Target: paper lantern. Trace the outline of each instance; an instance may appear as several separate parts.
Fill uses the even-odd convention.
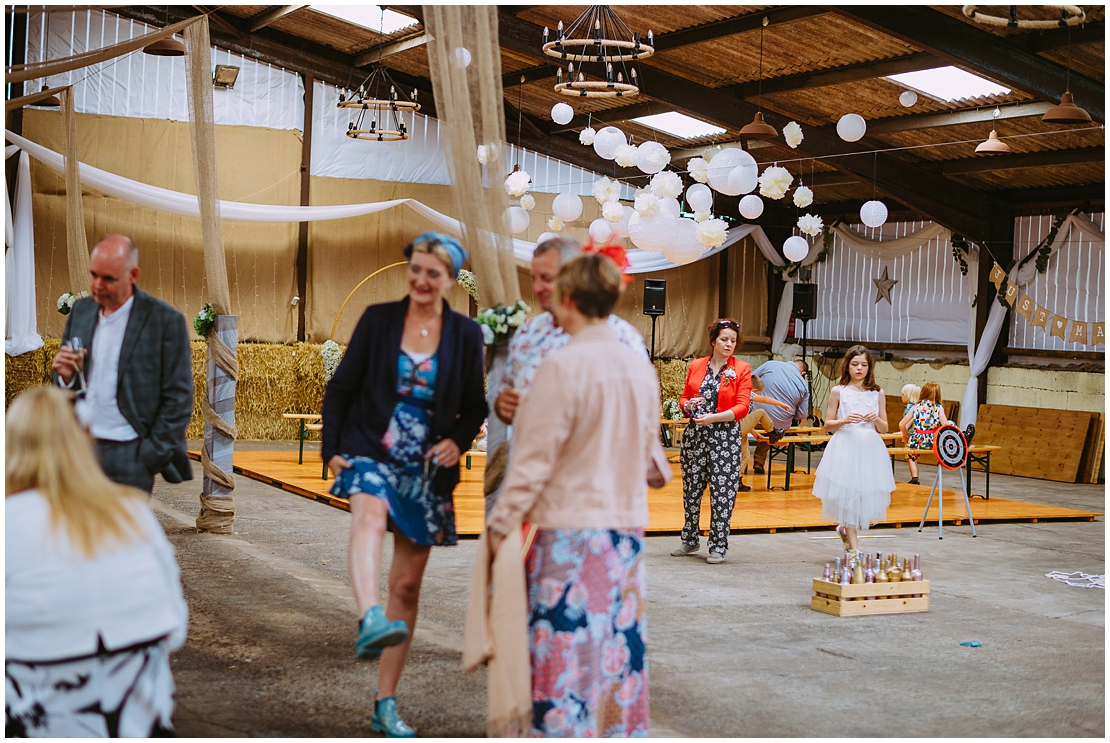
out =
[[[633,213],[629,220],[628,230],[629,236],[635,246],[645,251],[659,253],[674,245],[678,232],[678,220],[664,210],[658,216],[646,219],[637,212]]]
[[[911,90],[905,90],[900,94],[899,99],[900,104],[904,107],[912,107],[918,102],[918,96],[916,92]]]
[[[518,206],[511,206],[505,212],[505,216],[509,226],[510,231],[514,234],[518,234],[528,229],[530,222],[530,217],[527,211]]]
[[[583,204],[581,198],[573,193],[566,192],[560,194],[553,200],[552,207],[552,213],[564,222],[571,222],[579,218],[583,210]]]
[[[539,236],[537,240],[537,245],[541,244],[549,240],[559,238],[558,233],[546,231]]]
[[[729,177],[733,169],[737,167],[749,168],[754,172],[754,176],[758,179],[758,166],[750,154],[740,148],[725,148],[716,154],[710,163],[707,172],[709,184],[713,189],[723,194],[732,196],[739,195],[742,191],[732,189],[729,184]]]
[[[739,205],[739,211],[742,217],[746,219],[753,220],[757,218],[762,214],[764,207],[762,199],[758,195],[750,194],[741,199]]]
[[[589,231],[590,237],[597,243],[603,243],[610,239],[612,235],[612,229],[609,222],[603,218],[597,218],[590,224]]]
[[[564,102],[560,102],[555,104],[551,110],[551,118],[556,124],[565,125],[569,123],[573,118],[574,112],[571,106]]]
[[[862,116],[854,113],[849,113],[841,117],[838,122],[836,128],[838,134],[842,140],[849,142],[855,142],[860,140],[866,133],[866,123]]]
[[[727,178],[727,186],[730,191],[734,191],[738,194],[742,193],[746,194],[752,192],[758,184],[758,168],[755,166],[741,165],[731,169]]]
[[[600,157],[607,160],[613,160],[616,155],[616,151],[619,146],[627,144],[626,138],[624,134],[620,129],[611,126],[607,126],[596,133],[593,146],[596,154]]]
[[[465,69],[471,64],[472,58],[471,52],[464,47],[459,46],[454,49],[451,56],[451,61],[454,66],[461,69]]]
[[[783,252],[786,259],[791,262],[797,262],[802,260],[808,255],[810,247],[808,241],[804,238],[800,236],[792,236],[786,240],[783,246]]]
[[[708,186],[699,183],[690,186],[686,191],[686,201],[692,211],[699,212],[707,212],[711,210],[713,202],[712,190]]]
[[[660,199],[660,211],[670,213],[675,219],[679,218],[681,211],[680,205],[677,199],[669,197]]]
[[[888,211],[885,205],[880,201],[874,199],[863,204],[860,212],[861,220],[868,226],[874,228],[881,226],[886,222],[888,215]]]
[[[662,251],[664,257],[672,263],[679,265],[691,263],[699,259],[705,253],[705,248],[696,240],[697,224],[691,219],[683,218],[678,220],[678,235],[674,244]]]
[[[629,237],[629,222],[631,217],[635,212],[634,208],[627,206],[623,206],[623,216],[619,221],[610,223],[610,228],[612,232],[612,237],[618,239]]]
[[[643,173],[654,174],[663,170],[670,161],[670,155],[664,146],[654,141],[645,141],[637,147],[636,165]]]

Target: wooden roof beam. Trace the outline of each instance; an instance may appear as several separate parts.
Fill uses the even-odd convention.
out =
[[[415,48],[426,45],[430,39],[426,33],[421,33],[415,36],[385,44],[380,49],[376,48],[357,54],[353,60],[353,64],[357,67],[367,66],[377,62],[381,59]]]
[[[991,155],[945,161],[936,166],[937,172],[945,175],[966,173],[991,172],[1016,169],[1046,167],[1074,164],[1101,163],[1105,161],[1105,147],[1101,146],[1072,149],[1001,155]]]
[[[910,131],[992,121],[994,107],[987,107],[933,114],[921,114],[880,119],[867,122],[867,135]],[[1011,104],[998,106],[1000,120],[1041,116],[1056,104],[1038,101],[1029,103]],[[821,128],[835,133],[835,125]]]
[[[247,33],[253,33],[273,23],[281,18],[307,6],[305,5],[279,5],[250,17],[243,22]]]
[[[1061,95],[1069,85],[1067,69],[988,32],[925,6],[899,5],[852,5],[848,6],[830,6],[839,14],[949,60],[954,64],[970,69],[989,78],[1047,101],[1058,102]],[[1078,105],[1083,106],[1097,122],[1105,123],[1105,85],[1072,70],[1070,74],[1070,87]]]

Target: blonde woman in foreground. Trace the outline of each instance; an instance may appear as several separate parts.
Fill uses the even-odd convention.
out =
[[[67,394],[55,388],[38,386],[17,397],[6,414],[5,704],[7,737],[146,737],[171,735],[175,690],[168,655],[185,643],[187,612],[173,550],[147,503],[147,493],[109,481],[98,464],[90,436],[78,424]]]

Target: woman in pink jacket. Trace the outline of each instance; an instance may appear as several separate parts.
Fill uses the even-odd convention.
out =
[[[643,556],[645,527],[648,521],[646,484],[661,487],[671,475],[658,435],[659,382],[649,361],[622,344],[605,322],[618,298],[622,277],[617,265],[604,255],[586,254],[564,266],[557,279],[558,300],[553,312],[559,324],[573,340],[543,362],[518,411],[512,465],[488,524],[490,548],[494,550],[512,529],[519,529],[522,519],[539,527],[526,563],[532,687],[532,734],[546,737],[587,737],[648,735],[649,727]]]

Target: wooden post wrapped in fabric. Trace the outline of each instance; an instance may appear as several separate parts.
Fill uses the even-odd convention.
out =
[[[209,333],[205,396],[201,402],[205,421],[204,445],[202,452],[203,477],[200,514],[195,522],[198,529],[215,533],[231,533],[235,510],[232,495],[235,485],[233,473],[234,442],[237,435],[235,424],[235,393],[238,376],[238,364],[235,352],[238,334],[238,316],[219,315]]]

